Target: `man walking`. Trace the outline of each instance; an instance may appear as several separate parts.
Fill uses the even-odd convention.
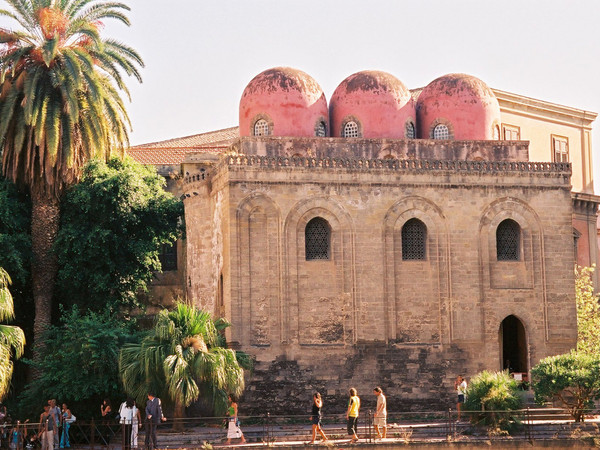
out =
[[[374,427],[377,434],[377,438],[382,439],[386,438],[386,434],[387,428],[386,424],[387,414],[386,398],[383,393],[381,387],[375,387],[374,392],[377,398],[377,405],[376,410],[374,416]]]
[[[54,450],[54,435],[56,431],[55,420],[54,415],[51,411],[50,405],[46,404],[44,407],[44,412],[40,416],[40,422],[38,431],[41,442],[41,446],[42,450]]]
[[[162,421],[163,423],[167,419],[163,416],[161,402],[159,398],[155,397],[154,393],[148,393],[148,399],[145,411],[146,425],[145,447],[149,450],[156,448],[157,439],[156,434],[158,424]]]

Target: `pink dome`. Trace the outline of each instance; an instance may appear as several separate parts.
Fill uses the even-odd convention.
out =
[[[262,134],[259,130],[261,126],[268,126],[268,130],[265,134],[277,136],[287,136],[302,137],[328,134],[328,108],[324,93],[318,83],[306,73],[296,69],[284,67],[278,67],[264,71],[252,79],[245,89],[240,100],[239,116],[240,136],[248,136]]]
[[[433,130],[438,125],[447,125],[450,139],[465,140],[485,140],[498,139],[494,134],[494,128],[500,125],[500,108],[494,93],[484,82],[477,78],[466,74],[448,74],[436,79],[426,86],[418,97],[417,106],[418,134],[419,138],[428,139],[433,138]]]
[[[407,128],[412,128],[413,137],[415,137],[415,106],[409,91],[403,83],[391,74],[379,71],[363,71],[354,74],[345,79],[336,89],[330,101],[331,136],[342,136],[343,127],[350,120],[357,122],[359,130],[359,136],[365,138],[381,138],[400,139],[412,136],[406,136]]]

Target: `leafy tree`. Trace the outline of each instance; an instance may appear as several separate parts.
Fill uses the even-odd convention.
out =
[[[519,387],[517,381],[512,378],[507,371],[494,372],[482,371],[471,379],[466,395],[465,410],[472,412],[472,418],[478,422],[483,423],[505,430],[511,427],[514,423],[518,422],[517,417],[509,412],[521,409],[522,405],[522,400],[519,394]]]
[[[127,344],[123,346],[119,360],[119,368],[125,391],[140,401],[144,399],[150,389],[175,406],[175,417],[184,417],[184,408],[201,397],[213,399],[213,405],[218,413],[223,413],[226,407],[227,394],[240,395],[244,388],[243,368],[239,365],[235,351],[219,346],[219,334],[214,322],[209,313],[179,302],[173,311],[163,310],[157,315],[154,327],[149,334],[138,344]],[[219,323],[224,324],[222,318]]]
[[[20,358],[22,356],[25,344],[25,337],[23,332],[19,327],[6,325],[1,324],[0,327],[0,398],[3,398],[8,392],[12,376],[13,368],[12,357]],[[0,268],[0,321],[10,320],[14,319],[14,307],[12,297],[8,287],[11,282],[10,276],[4,269]]]
[[[135,305],[137,301],[136,292],[145,290],[155,271],[160,270],[159,251],[162,244],[172,243],[177,239],[183,210],[182,202],[164,190],[165,180],[157,174],[154,168],[145,167],[128,158],[123,159],[113,158],[106,163],[93,159],[84,169],[81,182],[68,190],[63,205],[62,221],[56,244],[60,269],[58,275],[58,296],[64,303],[76,303],[91,309],[103,309],[105,305]]]
[[[548,357],[540,361],[531,371],[536,403],[541,403],[552,400],[557,400],[570,411],[571,416],[578,422],[583,421],[585,409],[591,407],[593,400],[600,399],[600,355],[585,354],[573,351],[567,354]]]
[[[121,346],[136,339],[137,334],[133,330],[134,324],[129,321],[125,321],[109,311],[82,313],[76,306],[68,311],[64,311],[59,325],[50,327],[45,333],[46,350],[43,358],[38,364],[43,367],[40,377],[34,380],[28,385],[21,398],[21,412],[31,414],[38,411],[41,399],[57,398],[70,404],[72,409],[79,411],[76,416],[89,417],[97,410],[97,406],[104,397],[115,398],[120,397],[122,392],[118,369],[118,357]]]
[[[18,30],[0,29],[0,140],[3,174],[31,194],[32,206],[31,235],[32,239],[32,286],[35,305],[34,345],[39,344],[44,329],[50,324],[55,277],[57,269],[56,259],[51,251],[58,231],[60,214],[60,198],[64,190],[78,179],[81,165],[90,157],[103,157],[128,145],[128,117],[119,92],[128,93],[122,78],[122,73],[140,78],[137,68],[143,64],[137,52],[116,40],[101,38],[102,19],[114,19],[129,25],[125,12],[130,9],[122,3],[98,0],[5,0],[10,9],[0,11],[0,16],[14,20]]]
[[[583,267],[575,266],[576,290],[577,318],[577,329],[578,333],[577,346],[577,351],[593,355],[600,355],[600,307],[599,296],[594,293],[594,288],[592,278],[595,267]]]

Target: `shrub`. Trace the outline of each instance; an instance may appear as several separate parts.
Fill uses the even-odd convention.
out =
[[[473,421],[501,429],[508,429],[518,422],[517,416],[509,412],[521,409],[522,405],[522,401],[520,396],[518,383],[509,375],[507,371],[495,372],[483,371],[472,378],[469,386],[467,390],[467,398],[465,404],[465,410],[469,412]]]

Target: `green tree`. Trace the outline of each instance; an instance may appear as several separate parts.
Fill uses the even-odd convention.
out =
[[[25,344],[25,337],[23,332],[19,327],[0,324],[0,399],[4,397],[8,392],[12,376],[13,368],[12,357],[20,358],[22,356]],[[14,307],[12,297],[8,287],[11,282],[10,276],[4,269],[0,268],[0,321],[5,321],[14,319]]]
[[[144,399],[149,390],[156,392],[175,407],[175,417],[184,417],[185,408],[200,397],[213,399],[213,406],[218,413],[223,413],[226,407],[227,394],[240,395],[244,388],[244,371],[238,362],[235,351],[219,346],[219,333],[209,313],[179,302],[173,311],[162,310],[156,318],[154,328],[139,344],[128,344],[123,346],[119,360],[119,368],[125,391],[140,401]],[[219,323],[224,324],[222,318]]]
[[[577,329],[578,333],[577,344],[577,351],[583,353],[594,355],[600,355],[600,307],[599,296],[594,293],[594,288],[592,278],[595,267],[585,267],[575,266],[576,292],[577,318]]]
[[[136,295],[140,290],[145,291],[155,272],[160,270],[159,251],[162,244],[171,244],[177,239],[183,211],[182,201],[164,190],[165,180],[157,174],[154,168],[145,167],[128,158],[123,159],[111,158],[107,163],[94,159],[84,169],[81,182],[68,190],[63,203],[61,226],[56,243],[59,264],[57,297],[65,304],[76,303],[91,309],[102,309],[106,306],[135,305],[138,299]]]
[[[59,325],[51,326],[44,334],[46,345],[44,356],[38,364],[44,369],[38,378],[29,383],[22,395],[20,403],[21,413],[30,416],[39,410],[40,399],[57,398],[70,404],[72,409],[79,411],[76,416],[89,417],[97,410],[97,406],[105,396],[115,399],[121,396],[122,389],[118,369],[119,349],[127,342],[135,340],[137,336],[132,322],[123,320],[109,310],[82,313],[78,307],[74,307],[67,311],[63,311]]]
[[[593,400],[600,399],[600,355],[591,355],[573,351],[567,354],[548,357],[541,360],[531,371],[536,402],[541,403],[552,400],[558,400],[570,413],[577,422],[583,421],[585,409],[591,407]]]
[[[466,395],[465,410],[472,411],[472,416],[477,422],[484,423],[505,430],[509,428],[517,421],[517,417],[510,412],[522,408],[522,400],[519,394],[519,387],[517,381],[512,378],[507,371],[492,372],[486,371],[482,371],[471,379]]]
[[[0,143],[2,151],[2,169],[5,176],[30,193],[32,204],[31,234],[32,242],[32,287],[35,306],[34,351],[51,319],[52,302],[57,265],[52,249],[58,231],[60,214],[60,198],[65,188],[78,180],[82,164],[91,157],[102,157],[114,151],[121,152],[128,143],[128,117],[119,92],[128,93],[121,74],[133,75],[140,80],[137,67],[144,65],[137,53],[131,48],[115,40],[101,37],[102,20],[113,19],[129,25],[125,12],[130,9],[122,3],[97,0],[5,0],[10,9],[0,11],[0,16],[14,20],[17,30],[0,29]]]

